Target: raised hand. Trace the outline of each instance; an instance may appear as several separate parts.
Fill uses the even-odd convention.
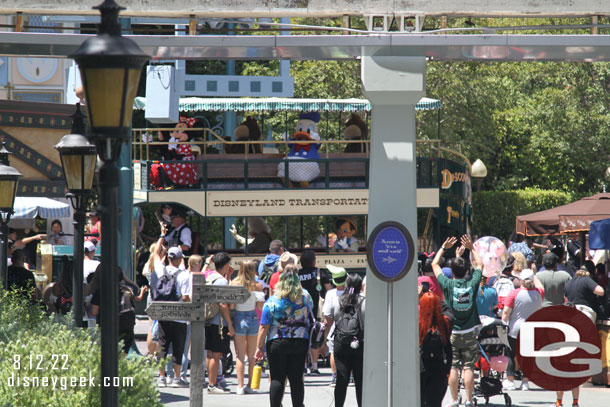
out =
[[[464,234],[460,239],[462,245],[466,248],[472,251],[474,249],[472,241],[468,235]]]
[[[457,238],[455,237],[449,237],[444,241],[442,245],[443,249],[447,250],[454,246],[457,242]]]

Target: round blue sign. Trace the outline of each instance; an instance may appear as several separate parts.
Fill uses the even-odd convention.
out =
[[[411,266],[414,259],[414,245],[411,235],[404,225],[393,221],[388,221],[380,224],[374,229],[369,238],[367,245],[367,259],[373,273],[379,278],[386,281],[391,282],[399,280],[407,274]]]

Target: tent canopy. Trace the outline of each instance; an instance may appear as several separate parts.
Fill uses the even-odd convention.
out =
[[[70,217],[70,205],[49,198],[37,197],[16,197],[14,205],[14,213],[10,219],[33,219],[37,216],[48,219],[65,218]]]
[[[365,99],[305,99],[283,98],[210,98],[188,97],[179,99],[179,111],[184,112],[213,111],[217,112],[234,111],[240,112],[247,111],[307,111],[330,112],[344,112],[371,111],[371,103]],[[416,105],[416,110],[431,110],[442,109],[441,101],[424,97]],[[146,106],[146,98],[137,96],[134,100],[134,109],[143,110]]]
[[[523,235],[532,236],[562,234],[573,232],[589,231],[591,222],[603,219],[610,217],[610,193],[600,193],[571,203],[554,208],[525,215],[518,216],[516,219],[516,232]]]

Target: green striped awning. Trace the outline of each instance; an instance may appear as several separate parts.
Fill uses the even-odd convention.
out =
[[[371,111],[371,103],[365,99],[304,99],[282,98],[209,98],[189,97],[179,99],[179,111],[184,112],[190,112],[213,111],[217,112],[232,111],[240,112],[249,111],[307,111],[330,112],[348,112]],[[433,110],[441,108],[441,101],[424,97],[416,104],[416,110]],[[145,97],[136,97],[134,101],[134,109],[141,110],[145,109],[146,101]]]

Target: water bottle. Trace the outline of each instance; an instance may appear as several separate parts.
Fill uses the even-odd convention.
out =
[[[260,384],[262,371],[262,367],[260,363],[257,363],[253,369],[252,381],[251,388],[254,389],[258,390],[260,388]]]

